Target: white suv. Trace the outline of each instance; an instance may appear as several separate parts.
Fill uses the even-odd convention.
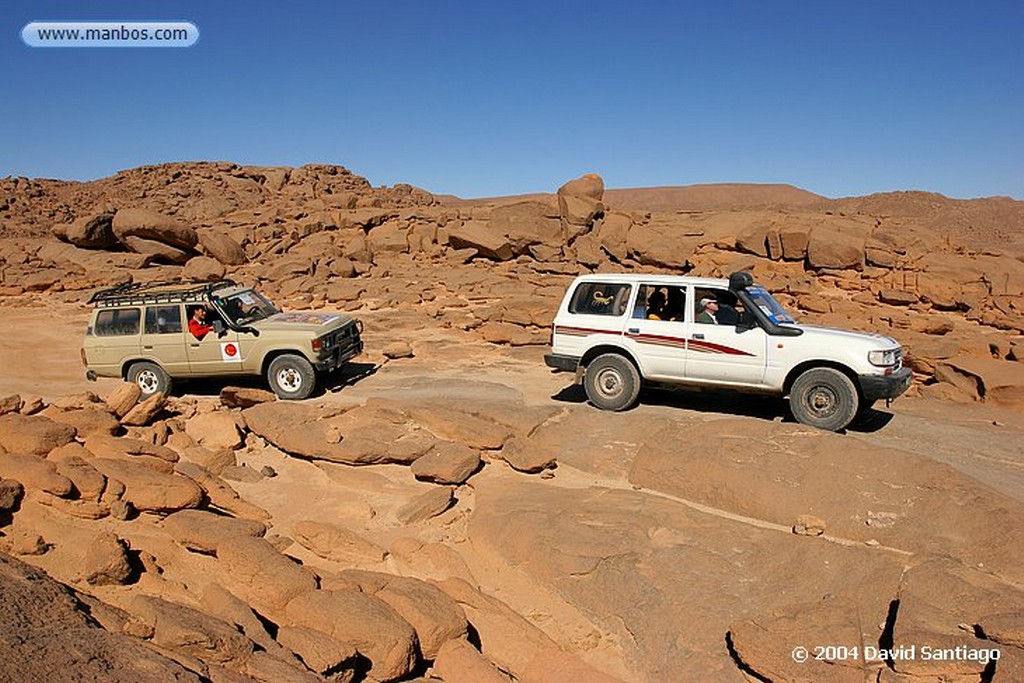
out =
[[[828,430],[841,430],[880,399],[892,400],[910,387],[911,371],[903,365],[900,343],[888,337],[797,323],[775,299],[746,272],[738,272],[727,280],[664,275],[598,274],[577,277],[567,291],[553,324],[551,353],[545,356],[545,363],[556,370],[575,371],[577,382],[583,382],[589,400],[600,409],[621,411],[635,404],[643,381],[788,395],[792,413],[801,423]]]

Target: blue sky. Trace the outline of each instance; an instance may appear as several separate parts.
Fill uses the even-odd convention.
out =
[[[0,34],[0,174],[92,180],[138,165],[184,160],[224,160],[263,165],[341,164],[379,185],[406,182],[440,193],[470,197],[553,191],[564,181],[586,172],[600,172],[609,188],[723,182],[788,183],[831,197],[916,188],[958,197],[1024,194],[1024,2],[859,0],[656,2],[342,2],[78,1],[4,0]],[[30,48],[21,41],[21,29],[33,20],[180,20],[195,23],[202,37],[190,48]]]

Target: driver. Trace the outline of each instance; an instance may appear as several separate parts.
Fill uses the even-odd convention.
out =
[[[199,306],[194,309],[188,325],[190,333],[198,340],[202,340],[209,332],[213,331],[213,327],[205,323],[206,315],[206,311],[205,307]]]

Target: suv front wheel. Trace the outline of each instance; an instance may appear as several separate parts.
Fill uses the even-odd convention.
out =
[[[304,357],[293,354],[285,354],[274,358],[269,365],[267,371],[267,381],[273,391],[279,398],[289,400],[300,400],[309,397],[315,388],[316,376],[314,368]]]
[[[597,407],[603,410],[622,411],[627,409],[635,403],[640,389],[641,381],[638,371],[630,360],[619,354],[611,353],[598,356],[586,367],[584,386],[588,399]]]
[[[790,406],[794,416],[801,423],[824,430],[839,431],[849,425],[858,413],[859,396],[853,383],[844,373],[832,368],[820,367],[810,369],[802,373],[793,384],[790,394]]]
[[[147,398],[157,393],[169,394],[171,386],[171,379],[159,365],[146,361],[132,364],[127,375],[128,381],[138,385],[142,391],[142,397]]]

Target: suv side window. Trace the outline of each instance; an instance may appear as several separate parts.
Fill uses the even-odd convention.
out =
[[[685,286],[667,285],[642,285],[634,309],[633,318],[643,318],[657,320],[681,322],[685,320],[685,312],[686,290]]]
[[[586,282],[579,284],[569,304],[569,312],[575,314],[583,314],[621,317],[626,311],[632,287],[628,284],[617,284],[594,282]]]
[[[145,325],[145,334],[170,334],[175,333],[179,334],[182,332],[181,315],[181,307],[178,305],[168,305],[164,306],[149,306],[146,308]]]
[[[122,309],[111,309],[98,311],[94,332],[98,336],[126,336],[139,334],[141,313],[138,308],[126,308]]]

